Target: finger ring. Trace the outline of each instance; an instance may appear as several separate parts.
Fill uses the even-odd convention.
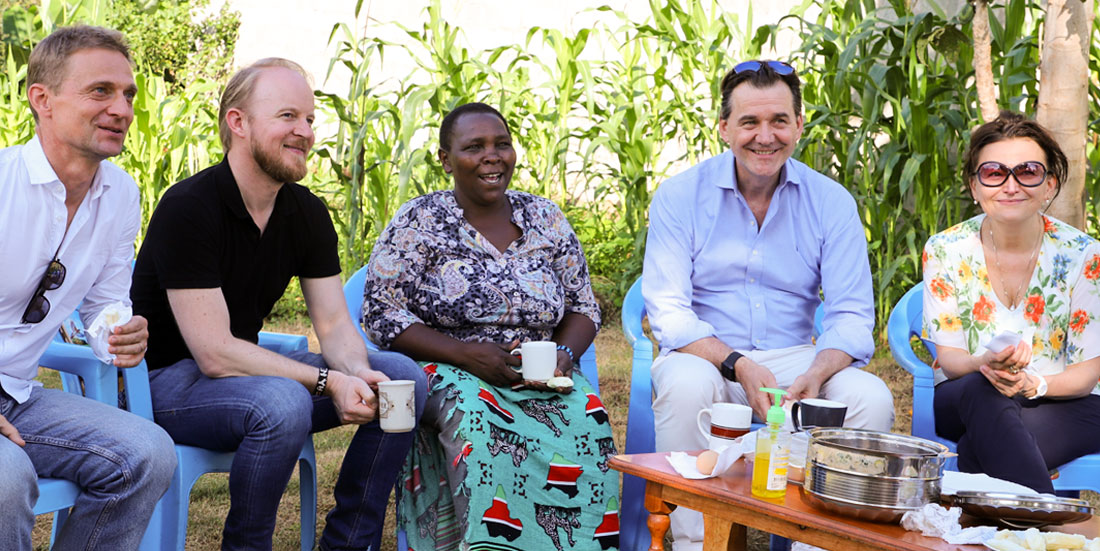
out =
[[[1020,369],[1016,366],[1013,366],[1009,368],[1009,372],[1012,374],[1018,374],[1019,370]]]

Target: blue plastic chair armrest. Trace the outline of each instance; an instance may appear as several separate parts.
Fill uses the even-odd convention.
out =
[[[303,335],[296,335],[266,332],[260,332],[258,338],[258,345],[264,348],[280,354],[285,354],[290,352],[308,349],[308,338]]]

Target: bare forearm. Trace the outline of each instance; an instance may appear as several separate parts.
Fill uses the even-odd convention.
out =
[[[574,359],[579,361],[580,357],[591,345],[597,331],[595,324],[586,315],[575,313],[569,313],[564,316],[551,337],[553,341],[559,345],[568,346],[573,353]]]
[[[983,362],[983,357],[971,355],[967,351],[956,348],[939,346],[937,349],[937,364],[949,379],[953,379],[961,377],[970,373],[978,371]]]
[[[418,361],[429,361],[442,362],[461,367],[465,362],[466,356],[463,352],[465,343],[446,335],[423,324],[416,323],[410,326],[395,338],[389,348],[394,351],[400,352]]]
[[[845,352],[837,349],[825,349],[818,352],[807,371],[806,374],[817,378],[822,382],[826,381],[841,370],[853,364],[854,358]]]
[[[288,378],[299,382],[312,391],[317,382],[318,374],[317,368],[298,362],[244,340],[229,337],[227,341],[215,346],[207,346],[200,352],[194,353],[195,359],[204,375],[213,378],[262,375]]]
[[[678,352],[690,354],[697,356],[706,360],[711,363],[717,368],[733,351],[733,349],[715,337],[705,337],[678,349]]]
[[[323,336],[317,336],[321,346],[322,355],[326,363],[330,368],[350,375],[357,376],[364,370],[370,369],[366,347],[360,335],[353,325],[345,323],[339,325]]]
[[[1049,398],[1061,398],[1068,399],[1084,397],[1091,393],[1100,377],[1100,358],[1095,358],[1091,360],[1070,366],[1064,371],[1058,374],[1046,377],[1048,388],[1045,396]],[[1033,385],[1038,385],[1038,380],[1031,376]]]

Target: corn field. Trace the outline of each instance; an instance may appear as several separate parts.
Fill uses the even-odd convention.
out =
[[[979,123],[974,90],[969,6],[955,17],[933,12],[913,13],[908,0],[891,0],[879,10],[874,0],[807,0],[775,25],[755,26],[750,13],[723,12],[713,0],[650,0],[647,20],[635,21],[604,6],[614,24],[602,24],[570,34],[551,28],[531,27],[523,44],[503,44],[484,51],[469,52],[463,31],[446,23],[436,0],[425,11],[418,28],[393,24],[411,40],[402,45],[359,34],[361,26],[333,25],[329,42],[337,48],[327,76],[350,73],[346,95],[316,92],[320,120],[332,120],[333,135],[317,140],[308,185],[326,201],[341,237],[341,258],[346,274],[365,263],[377,235],[404,200],[451,185],[435,158],[439,122],[450,108],[473,100],[497,106],[509,121],[521,155],[512,186],[554,199],[564,209],[585,247],[598,293],[607,305],[616,304],[641,270],[650,193],[668,176],[722,150],[717,134],[718,80],[738,60],[774,56],[777,37],[790,31],[800,45],[787,57],[802,76],[806,133],[795,156],[844,184],[856,198],[867,233],[880,329],[898,297],[920,279],[920,250],[928,235],[973,215],[975,207],[966,201],[959,162],[972,127]],[[221,159],[214,100],[222,83],[194,80],[171,94],[163,80],[136,67],[139,90],[125,152],[115,160],[140,184],[146,220],[167,186]],[[60,24],[100,21],[103,1],[50,0],[20,17],[4,15],[3,73],[0,77],[0,147],[25,142],[34,130],[25,99],[25,49]],[[1032,112],[1037,96],[1041,8],[1037,3],[1009,2],[992,6],[994,68],[1003,107]],[[401,48],[416,61],[411,75],[387,74],[384,53]],[[1090,67],[1094,77],[1100,65],[1100,36],[1093,35]],[[1092,125],[1100,118],[1100,87],[1091,85]],[[1088,152],[1092,167],[1100,161],[1094,140]],[[1097,197],[1097,181],[1089,179],[1087,195]],[[1095,205],[1089,205],[1090,229],[1095,232]]]

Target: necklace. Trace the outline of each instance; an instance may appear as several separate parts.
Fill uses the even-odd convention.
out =
[[[1027,266],[1030,268],[1026,277],[1017,287],[1015,293],[1008,297],[1010,301],[1008,305],[1009,309],[1015,309],[1018,299],[1023,299],[1020,295],[1027,283],[1029,283],[1031,274],[1034,268],[1038,253],[1041,247],[1043,231],[1041,228],[1039,238]],[[995,263],[1001,282],[1002,289],[1007,293],[1008,290],[1005,283],[1006,279],[1005,274],[1000,265],[996,242],[991,224],[989,228],[990,240],[993,250]]]

